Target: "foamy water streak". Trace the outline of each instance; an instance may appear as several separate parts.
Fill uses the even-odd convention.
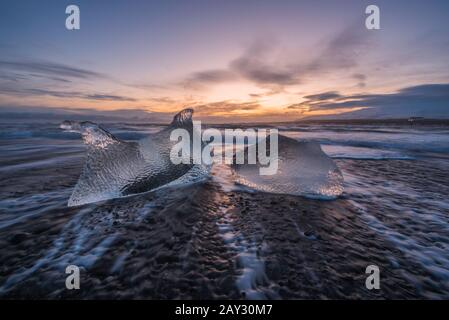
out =
[[[246,298],[254,300],[273,299],[279,299],[278,293],[271,288],[272,284],[268,278],[265,271],[265,261],[261,254],[266,250],[266,243],[263,242],[258,245],[253,239],[247,239],[234,225],[233,207],[229,207],[223,204],[218,208],[221,212],[221,218],[216,222],[220,236],[227,247],[236,254],[236,263],[240,270],[235,285]],[[228,165],[218,164],[212,168],[212,174],[216,183],[226,192],[230,191],[228,183],[223,184],[223,179],[228,180],[232,172]]]

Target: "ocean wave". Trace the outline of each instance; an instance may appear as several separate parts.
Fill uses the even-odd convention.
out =
[[[439,153],[449,153],[449,134],[442,134],[428,133],[414,134],[410,133],[406,134],[398,134],[393,137],[389,134],[374,134],[365,132],[360,134],[331,132],[313,132],[303,133],[289,131],[282,133],[297,140],[313,140],[318,142],[322,145],[335,145],[351,147],[371,148],[376,149],[407,151],[418,153],[424,153],[428,152]]]
[[[414,160],[415,157],[401,153],[402,152],[393,151],[371,148],[358,147],[335,145],[323,145],[322,147],[324,152],[334,159],[344,159],[367,160]]]

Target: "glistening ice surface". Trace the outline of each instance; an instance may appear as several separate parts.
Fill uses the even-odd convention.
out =
[[[257,190],[266,192],[306,196],[311,197],[327,199],[334,199],[343,193],[343,177],[340,171],[332,159],[321,150],[320,146],[317,142],[309,141],[299,141],[280,135],[278,137],[278,163],[277,172],[272,175],[260,175],[260,164],[253,165],[249,164],[237,164],[233,166],[237,176],[236,182]],[[242,152],[256,152],[257,146],[255,145]],[[258,143],[266,143],[268,151],[270,144],[264,140]]]
[[[169,141],[171,130],[178,128],[185,128],[192,136],[192,109],[186,109],[177,114],[169,127],[136,142],[121,141],[95,123],[87,122],[65,121],[61,124],[61,128],[69,131],[81,133],[83,140],[87,147],[87,155],[84,169],[68,202],[69,206],[79,205],[145,192],[164,185],[185,175],[193,166],[189,164],[174,165],[170,159],[170,150],[176,142]]]

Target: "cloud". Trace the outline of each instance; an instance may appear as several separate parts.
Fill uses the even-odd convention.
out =
[[[72,79],[63,78],[59,77],[48,76],[39,74],[29,74],[26,76],[22,76],[22,80],[28,80],[32,78],[36,78],[40,79],[45,78],[56,82],[67,83],[71,83],[73,82]]]
[[[200,72],[196,72],[190,75],[186,81],[196,83],[218,83],[230,81],[236,79],[236,75],[232,72],[228,70],[224,70],[217,69],[213,70],[208,70]]]
[[[304,98],[313,101],[319,101],[335,99],[342,97],[338,92],[334,91],[329,91],[327,92],[323,92],[323,93],[305,96]]]
[[[81,79],[96,78],[107,78],[104,74],[84,69],[73,67],[67,65],[41,61],[0,61],[0,71],[6,71],[20,73],[45,75],[51,77],[65,78],[64,77]]]
[[[402,89],[398,92],[401,94],[409,96],[416,96],[439,97],[448,97],[449,95],[449,84],[424,84],[422,85],[407,87]]]
[[[262,61],[255,59],[252,57],[240,57],[232,62],[231,68],[240,74],[244,78],[253,82],[257,84],[265,85],[278,85],[282,86],[295,84],[299,83],[299,79],[293,70],[286,70],[282,68],[266,64]]]
[[[88,94],[83,96],[86,99],[95,100],[99,100],[118,101],[136,101],[136,99],[129,97],[116,95],[102,94]]]
[[[310,111],[331,110],[335,110],[347,108],[366,108],[366,110],[357,111],[357,114],[372,117],[394,117],[423,116],[428,117],[449,116],[449,84],[425,84],[416,86],[405,87],[393,93],[377,94],[365,94],[342,96],[334,101],[328,100],[324,100],[316,102],[307,101],[299,105],[303,106],[307,105]]]
[[[353,78],[360,81],[365,81],[367,77],[366,76],[366,75],[358,73],[356,73],[352,75]]]
[[[309,95],[302,97],[307,100],[300,103],[293,104],[288,106],[287,109],[299,110],[303,112],[309,111],[311,108],[311,106],[317,105],[321,105],[322,103],[334,100],[338,100],[344,98],[339,92],[335,91],[328,91],[317,94]]]
[[[230,101],[225,100],[225,101],[214,102],[193,106],[196,114],[201,115],[214,115],[218,114],[223,115],[229,115],[233,114],[237,111],[249,111],[258,109],[261,106],[257,103],[253,102],[244,102],[242,103]]]
[[[255,83],[265,85],[285,85],[294,84],[299,81],[294,70],[282,65],[283,64],[270,63],[266,61],[269,54],[274,51],[276,42],[274,41],[268,41],[268,39],[263,39],[255,42],[239,57],[230,62],[229,69],[235,72],[245,79],[249,80]]]
[[[160,113],[148,112],[143,109],[134,109],[100,110],[89,108],[65,108],[38,106],[18,106],[4,105],[0,104],[0,114],[3,119],[48,119],[61,120],[70,119],[96,121],[100,122],[105,120],[109,121],[126,120],[153,122],[169,122],[172,117],[172,113]]]
[[[352,75],[352,78],[358,81],[357,85],[359,88],[363,88],[366,87],[366,75],[360,73],[356,73]]]
[[[248,80],[263,87],[270,86],[276,86],[281,87],[288,85],[296,84],[300,81],[294,69],[290,69],[288,66],[280,65],[266,61],[269,53],[274,51],[276,42],[266,39],[260,39],[256,41],[239,56],[231,61],[224,69],[214,69],[197,72],[191,74],[181,83],[194,88],[198,86],[210,85],[238,80]]]
[[[169,97],[153,97],[149,99],[149,100],[156,103],[167,104],[174,104],[179,103],[181,102],[177,100]]]
[[[22,80],[26,80],[28,78],[24,76],[16,73],[9,73],[4,71],[0,71],[0,79],[3,80],[14,82],[18,82]]]
[[[21,88],[6,86],[0,86],[0,94],[12,95],[19,96],[50,96],[58,98],[77,98],[89,100],[114,101],[136,101],[136,99],[129,97],[117,95],[103,94],[96,93],[90,94],[77,91],[61,91],[51,90],[36,88]]]
[[[373,44],[373,38],[375,33],[369,32],[366,28],[360,27],[364,24],[359,20],[349,25],[330,39],[322,51],[305,69],[309,72],[321,72],[329,70],[335,70],[350,69],[357,66],[359,59]]]
[[[326,101],[322,103],[314,104],[310,107],[314,110],[333,109],[353,107],[372,107],[370,108],[380,107],[384,108],[389,107],[407,106],[414,107],[421,107],[444,106],[449,109],[449,84],[425,84],[423,85],[415,86],[403,88],[394,93],[384,94],[365,94],[344,96],[339,100],[346,100],[342,102],[330,102]]]
[[[215,84],[230,82],[239,79],[239,76],[230,70],[224,69],[212,69],[208,70],[191,73],[191,74],[177,84],[185,88],[196,90],[201,90],[208,86]]]
[[[286,86],[303,83],[308,77],[337,70],[347,72],[358,65],[358,61],[368,48],[372,40],[371,33],[360,27],[360,21],[355,24],[351,24],[326,42],[324,46],[316,49],[316,57],[309,61],[288,63],[283,60],[272,59],[278,51],[278,42],[268,37],[259,39],[250,46],[239,56],[234,59],[223,69],[207,70],[191,74],[186,78],[186,82],[194,87],[196,85],[208,85],[242,79],[252,82],[261,87],[277,87],[282,89]],[[360,87],[364,86],[365,77],[361,74],[354,74],[353,77],[357,80]]]
[[[133,98],[119,95],[100,93],[81,92],[68,89],[62,90],[46,89],[56,87],[55,82],[62,84],[69,84],[76,80],[105,79],[109,77],[104,74],[88,70],[50,62],[36,61],[8,61],[0,60],[0,81],[0,93],[8,95],[23,96],[50,96],[60,98],[79,98],[89,100],[116,101],[137,101]]]

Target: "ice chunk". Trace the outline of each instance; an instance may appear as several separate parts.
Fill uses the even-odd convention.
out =
[[[299,141],[280,135],[278,137],[278,169],[276,174],[272,175],[260,175],[259,169],[260,164],[250,164],[232,165],[237,176],[236,182],[254,189],[266,192],[299,195],[316,198],[325,199],[333,199],[339,196],[343,191],[343,177],[340,171],[332,159],[325,154],[318,143],[309,141]],[[269,151],[269,144],[266,139],[257,143],[267,143],[267,154]],[[257,150],[257,145],[253,145],[248,147],[249,148]],[[240,152],[249,152],[246,149]]]
[[[137,142],[131,142],[121,141],[95,123],[89,122],[64,121],[59,127],[69,131],[81,133],[84,141],[87,146],[87,159],[82,173],[69,200],[68,205],[73,206],[149,191],[169,183],[183,176],[194,167],[190,164],[173,164],[170,159],[170,149],[176,142],[170,142],[170,133],[172,129],[182,127],[189,131],[191,138],[193,127],[191,118],[193,109],[185,109],[176,115],[171,125],[167,128]]]

